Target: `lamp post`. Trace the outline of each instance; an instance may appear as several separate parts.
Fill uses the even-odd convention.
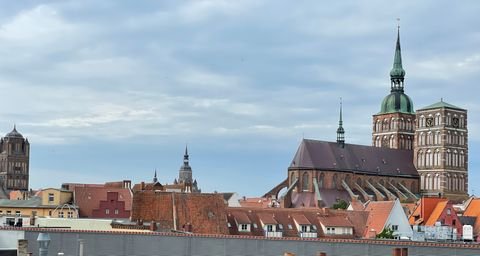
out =
[[[39,233],[37,240],[37,241],[39,245],[39,256],[48,256],[48,248],[51,241],[50,237],[48,233]]]

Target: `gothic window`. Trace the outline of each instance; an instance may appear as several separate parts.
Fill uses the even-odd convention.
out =
[[[435,134],[435,138],[434,143],[437,145],[441,144],[441,134],[438,130]]]
[[[399,129],[403,129],[401,130],[405,129],[405,122],[403,118],[399,119]]]
[[[426,179],[426,188],[427,190],[431,190],[433,186],[433,180],[431,174],[427,174]]]
[[[423,151],[419,151],[417,157],[417,167],[423,167]]]
[[[401,149],[405,148],[405,140],[403,136],[403,134],[400,139],[400,148],[403,148]]]
[[[332,178],[332,189],[336,189],[337,187],[337,174],[334,174]]]
[[[459,165],[460,167],[464,167],[465,165],[465,156],[463,151],[460,151],[460,156],[458,157],[460,157],[459,161]]]
[[[437,126],[441,124],[440,121],[441,123],[441,117],[440,113],[437,113],[435,116],[435,120],[434,125]]]
[[[452,184],[453,182],[452,186],[452,190],[454,191],[457,191],[458,182],[457,175],[455,174],[453,175]]]
[[[294,172],[291,173],[290,184],[292,185],[295,180],[297,177],[296,173]]]
[[[448,149],[446,153],[446,165],[449,167],[453,166],[452,165],[452,158],[451,151]]]
[[[452,138],[451,133],[449,130],[447,133],[447,144],[451,144],[452,142]]]
[[[394,148],[394,144],[395,140],[394,135],[391,135],[390,138],[390,144],[389,142],[390,146],[389,144],[390,148]]]
[[[309,189],[309,175],[306,171],[304,174],[303,172],[302,181],[302,187],[303,191],[308,191]]]
[[[462,115],[461,114],[459,121],[459,127],[461,128],[465,128],[465,117]]]
[[[407,119],[407,124],[406,122],[407,126],[406,129],[410,131],[411,129],[412,131],[412,123],[410,119]]]
[[[419,125],[419,127],[425,127],[425,118],[422,114],[422,116],[420,116]]]
[[[441,177],[440,179],[440,174],[437,173],[435,176],[434,188],[432,189],[437,190],[441,189],[440,188],[440,183]]]
[[[425,176],[423,173],[420,177],[420,179],[421,189],[425,189],[426,188],[425,185]]]
[[[396,121],[392,116],[391,121],[391,126],[392,130],[397,128],[397,122]]]
[[[319,188],[323,188],[324,186],[324,176],[325,176],[323,172],[322,172],[319,177],[319,179],[318,184]]]
[[[434,166],[439,166],[441,164],[440,161],[440,152],[437,148],[437,150],[435,150],[434,159]]]
[[[425,136],[424,132],[421,132],[419,138],[419,145],[421,146],[425,145]]]
[[[426,167],[430,167],[432,166],[433,158],[431,150],[427,150],[426,155]]]
[[[428,132],[427,137],[427,145],[432,145],[433,143],[433,136],[432,132]]]
[[[446,180],[445,185],[446,183],[446,188],[447,190],[451,190],[451,178],[450,174],[447,173],[446,176]]]
[[[389,130],[389,124],[388,119],[385,118],[383,121],[383,125],[382,130],[387,131]]]
[[[453,153],[453,167],[458,167],[458,152],[455,150]]]
[[[451,115],[452,114],[448,113],[446,119],[446,125],[451,125]]]
[[[377,119],[376,122],[375,128],[376,126],[375,130],[378,132],[381,131],[381,121]]]

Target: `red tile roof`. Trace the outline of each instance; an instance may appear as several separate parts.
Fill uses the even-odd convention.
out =
[[[350,208],[351,206],[352,210],[357,211],[363,211],[365,207],[363,203],[357,200],[355,200],[350,202]]]
[[[258,216],[261,222],[266,225],[271,224],[277,224],[279,223],[275,220],[274,215],[273,213],[269,213],[265,212],[267,213],[258,213]]]
[[[469,204],[468,205],[463,214],[465,216],[477,217],[480,216],[480,198],[473,198]]]
[[[320,216],[322,217],[318,217],[320,222],[326,227],[354,227],[354,226],[350,220],[345,216]]]
[[[417,205],[414,211],[410,217],[409,216],[409,221],[410,225],[415,225],[422,224],[417,220],[421,219],[424,220],[428,220],[430,217],[436,206],[439,202],[447,201],[447,199],[443,198],[432,198],[422,197],[417,203]]]
[[[234,215],[234,217],[238,224],[251,224],[252,222],[249,218],[246,213],[242,212],[236,212],[232,213]]]
[[[374,231],[376,235],[381,232],[384,228],[386,223],[396,201],[372,201],[366,206],[365,211],[369,212],[369,216],[367,222],[367,232]]]
[[[300,214],[293,214],[291,215],[297,224],[302,225],[311,225],[311,222],[304,216],[306,215]]]

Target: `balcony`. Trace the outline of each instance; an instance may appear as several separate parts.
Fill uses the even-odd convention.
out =
[[[302,238],[317,238],[317,233],[315,232],[300,232],[299,235]]]
[[[280,231],[266,231],[264,233],[266,238],[267,237],[282,237],[283,235],[284,234]]]

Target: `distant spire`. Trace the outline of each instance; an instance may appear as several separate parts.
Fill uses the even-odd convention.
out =
[[[154,174],[153,183],[154,183],[158,182],[157,175],[157,171],[156,168]]]
[[[337,130],[337,143],[343,147],[345,143],[345,132],[343,126],[342,109],[342,98],[340,98],[340,104],[339,121],[339,126]]]
[[[188,146],[187,144],[185,148],[184,161],[184,165],[188,166],[189,162]]]
[[[399,33],[400,27],[399,23],[397,26],[397,38],[395,52],[393,66],[390,72],[391,82],[391,90],[394,91],[401,91],[403,92],[405,72],[402,65],[401,49],[400,42],[400,35]],[[396,20],[399,22],[399,19]]]

